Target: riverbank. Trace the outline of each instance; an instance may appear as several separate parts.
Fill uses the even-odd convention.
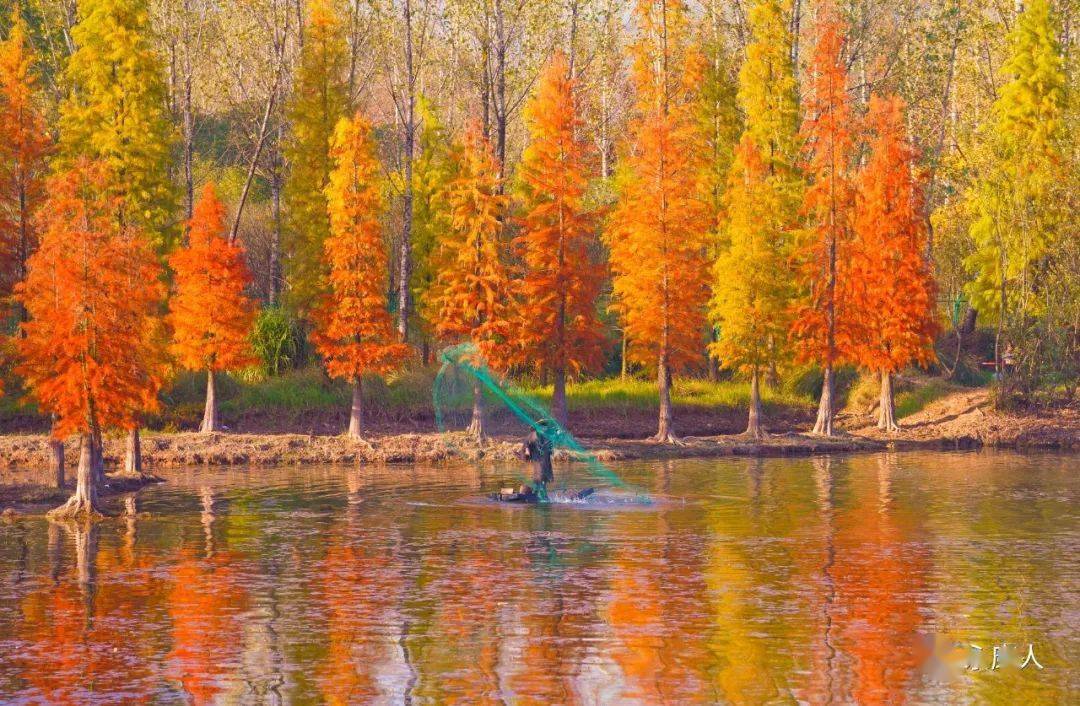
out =
[[[791,431],[791,420],[784,420],[781,431],[758,441],[731,434],[687,435],[680,445],[661,445],[641,438],[630,439],[583,433],[583,443],[603,460],[653,459],[739,455],[766,456],[868,451],[884,449],[930,448],[945,449],[989,447],[1080,450],[1080,409],[1066,408],[1023,414],[993,410],[986,390],[955,392],[902,419],[900,433],[886,435],[869,423],[867,415],[846,415],[839,420],[844,431],[832,439]],[[454,460],[477,461],[503,461],[515,459],[519,442],[515,436],[497,434],[480,446],[465,433],[374,433],[368,440],[360,441],[340,436],[306,434],[216,434],[144,432],[142,447],[144,467],[247,465],[256,466],[285,465],[436,462]],[[48,458],[47,437],[39,434],[0,435],[0,485],[16,483],[22,471],[42,468]],[[123,438],[107,437],[104,448],[106,467],[118,466],[124,450]],[[708,427],[699,420],[677,419],[677,423],[697,421],[682,428]],[[717,415],[725,427],[732,424],[726,415]],[[67,453],[68,464],[76,462],[77,453]]]

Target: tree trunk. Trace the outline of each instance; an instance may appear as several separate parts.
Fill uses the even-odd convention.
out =
[[[283,224],[281,201],[282,186],[280,177],[276,174],[270,179],[272,209],[273,231],[270,241],[269,264],[269,279],[268,300],[271,305],[275,305],[279,302],[281,293],[281,248]]]
[[[207,384],[204,414],[200,428],[200,433],[207,433],[216,432],[220,430],[218,419],[215,383],[215,378],[213,370],[207,370]]]
[[[625,329],[623,329],[621,337],[620,352],[620,378],[625,380],[628,373],[628,362],[627,358],[628,350],[628,338]]]
[[[879,417],[877,427],[888,432],[894,432],[899,431],[899,426],[895,419],[895,402],[892,381],[892,374],[884,369],[881,373],[881,384],[879,408]]]
[[[825,368],[823,384],[817,417],[812,433],[817,435],[834,436],[833,424],[834,410],[834,371],[830,364]]]
[[[50,437],[49,442],[49,464],[51,473],[55,477],[56,487],[61,490],[66,484],[65,470],[65,449],[63,441],[55,438]]]
[[[552,416],[564,427],[568,425],[568,408],[566,394],[566,371],[564,366],[559,366],[554,371],[554,377],[552,403]]]
[[[470,424],[467,431],[474,436],[477,442],[483,442],[486,436],[483,399],[483,391],[480,381],[474,382],[474,394],[472,416]]]
[[[752,371],[751,384],[751,396],[748,420],[748,424],[745,435],[754,439],[762,439],[765,433],[761,423],[762,415],[762,407],[760,393],[760,374],[757,368]]]
[[[51,511],[49,517],[55,519],[85,520],[103,516],[98,500],[97,449],[93,434],[81,434],[80,439],[80,455],[75,492],[65,504]]]
[[[403,163],[404,177],[403,217],[402,239],[400,249],[399,276],[399,309],[398,332],[401,342],[407,342],[409,319],[412,307],[411,295],[412,253],[412,237],[414,214],[413,162],[415,154],[415,143],[416,121],[415,117],[416,87],[416,74],[414,56],[411,1],[406,0],[403,5],[403,11],[405,27],[405,50],[406,88],[407,94],[404,98]]]
[[[125,458],[123,472],[126,475],[142,475],[141,443],[140,430],[137,426],[130,429],[127,435]]]
[[[658,430],[652,440],[662,443],[674,444],[679,442],[673,431],[673,413],[671,399],[672,376],[666,353],[661,354],[658,370],[659,409]]]
[[[349,424],[347,435],[352,438],[357,439],[362,439],[363,417],[362,390],[362,379],[358,377],[353,381],[352,400]]]
[[[93,468],[97,485],[101,488],[105,483],[105,479],[103,453],[103,441],[99,430],[91,434],[91,444],[93,448],[91,456]]]

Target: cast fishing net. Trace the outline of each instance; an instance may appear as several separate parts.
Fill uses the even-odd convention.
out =
[[[474,344],[464,343],[446,349],[440,355],[441,365],[433,386],[433,399],[436,423],[441,433],[450,428],[462,428],[468,424],[477,385],[482,390],[489,413],[492,408],[504,410],[521,430],[532,430],[550,443],[554,449],[564,449],[576,460],[583,464],[592,476],[614,487],[634,493],[640,500],[647,501],[647,497],[627,484],[593,454],[586,450],[574,436],[550,414],[545,406],[520,390],[508,386],[484,364]]]

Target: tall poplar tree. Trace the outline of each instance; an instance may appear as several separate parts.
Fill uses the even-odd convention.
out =
[[[175,240],[176,191],[169,174],[175,136],[168,116],[163,62],[155,50],[151,34],[148,0],[83,0],[78,3],[78,24],[70,31],[76,48],[65,67],[65,80],[70,92],[60,107],[60,162],[68,167],[82,157],[102,161],[108,166],[110,192],[119,196],[124,212],[121,218],[142,230],[160,252],[168,251]]]
[[[789,350],[786,344],[791,299],[794,294],[789,262],[796,236],[803,184],[796,165],[799,154],[797,90],[790,54],[791,40],[779,0],[760,0],[749,11],[751,38],[739,76],[738,100],[745,117],[745,128],[735,151],[723,201],[726,217],[724,246],[714,266],[711,318],[718,331],[718,340],[710,347],[711,353],[726,365],[738,369],[750,376],[751,396],[747,434],[757,439],[763,435],[760,383],[763,373],[778,364]]]
[[[822,7],[810,67],[811,82],[802,130],[807,149],[807,171],[810,183],[803,200],[803,210],[807,221],[808,237],[800,256],[807,290],[805,298],[797,307],[793,328],[802,358],[817,363],[823,371],[823,385],[813,433],[832,437],[835,411],[835,367],[844,361],[852,359],[852,349],[858,337],[858,313],[851,305],[851,260],[854,244],[852,225],[854,148],[853,119],[844,58],[844,27],[833,4]]]
[[[619,171],[619,196],[607,235],[613,279],[614,308],[620,316],[630,342],[630,355],[657,370],[659,405],[658,430],[654,440],[664,443],[677,443],[673,425],[671,386],[673,372],[691,362],[702,360],[707,297],[708,214],[702,191],[702,139],[696,115],[695,87],[700,76],[701,56],[689,46],[686,6],[677,0],[640,0],[634,10],[641,36],[632,49],[636,106],[630,132],[632,146]]]
[[[410,283],[414,305],[412,329],[417,332],[424,364],[428,363],[434,332],[432,323],[437,315],[427,309],[427,293],[433,285],[438,271],[439,244],[449,231],[450,221],[446,201],[447,188],[456,177],[456,165],[449,133],[428,101],[421,98],[418,107],[420,127],[417,143],[418,150],[413,169],[413,214]]]
[[[37,236],[33,215],[45,196],[43,186],[47,158],[52,142],[35,94],[37,80],[33,70],[35,59],[27,37],[26,26],[17,10],[13,12],[12,26],[7,39],[0,43],[0,307],[4,306],[16,283],[25,278],[28,258],[36,248]],[[19,311],[16,318],[21,319],[23,314]],[[0,320],[5,312],[0,308]]]
[[[582,132],[567,58],[558,52],[545,68],[533,97],[524,110],[531,140],[519,168],[523,214],[521,235],[515,240],[524,266],[521,285],[522,302],[519,325],[515,328],[524,363],[540,374],[550,373],[553,380],[552,414],[560,423],[567,424],[566,377],[600,365],[604,339],[596,305],[604,272],[596,259],[598,222],[585,200],[589,177],[586,166],[587,148],[580,136]]]
[[[969,232],[977,250],[964,263],[974,279],[967,288],[973,305],[983,316],[996,324],[995,367],[1000,379],[1006,378],[1006,350],[1011,351],[1021,370],[1033,378],[1039,363],[1032,343],[1040,340],[1036,325],[1045,313],[1045,291],[1040,284],[1051,261],[1061,226],[1073,216],[1060,206],[1068,202],[1062,191],[1059,171],[1063,165],[1063,141],[1069,139],[1063,129],[1066,81],[1061,52],[1056,38],[1058,30],[1047,0],[1031,0],[1017,20],[1009,36],[1010,56],[1000,71],[1005,80],[994,103],[989,121],[982,127],[982,143],[986,156],[971,166],[978,171],[977,181],[967,196],[976,215]]]
[[[331,140],[338,120],[345,116],[348,104],[348,82],[349,56],[344,27],[331,0],[309,0],[302,49],[287,112],[290,136],[285,148],[285,156],[289,163],[289,173],[285,186],[285,199],[287,226],[284,234],[285,274],[288,301],[302,313],[307,312],[319,294],[323,257],[323,245],[330,230],[326,194],[332,163],[329,153]]]

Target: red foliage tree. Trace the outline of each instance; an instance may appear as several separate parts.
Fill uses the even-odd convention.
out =
[[[387,308],[386,286],[389,263],[379,219],[383,206],[380,184],[380,171],[370,125],[362,115],[357,114],[354,118],[339,120],[331,146],[332,169],[327,194],[331,235],[324,241],[325,291],[311,316],[315,325],[311,338],[322,357],[329,375],[352,382],[353,393],[348,434],[358,439],[362,433],[362,376],[366,373],[385,373],[397,366],[408,353],[407,345],[397,343],[392,320]]]
[[[683,2],[638,1],[636,14],[642,37],[634,46],[633,78],[637,92],[636,116],[631,125],[632,146],[620,172],[620,193],[607,236],[613,273],[614,309],[620,314],[633,358],[657,369],[659,408],[657,442],[675,442],[671,396],[672,373],[690,362],[703,361],[706,304],[708,299],[708,244],[709,216],[702,192],[703,145],[695,113],[694,87],[700,74],[700,56],[689,47],[687,11]]]
[[[588,176],[585,162],[587,146],[579,136],[582,131],[574,98],[574,85],[565,56],[560,53],[547,66],[525,114],[531,141],[524,154],[520,169],[523,205],[522,234],[515,240],[524,268],[520,292],[524,301],[519,322],[515,329],[524,362],[539,373],[551,373],[554,379],[553,414],[563,424],[567,422],[566,377],[600,365],[604,339],[596,307],[604,269],[596,262],[597,226],[595,217],[585,204]]]
[[[212,184],[207,184],[195,205],[188,227],[188,245],[173,253],[169,260],[175,275],[175,289],[168,318],[174,337],[170,350],[182,366],[190,370],[208,372],[204,415],[200,428],[201,432],[220,431],[215,390],[215,373],[238,368],[252,361],[249,339],[254,313],[253,302],[243,293],[251,278],[244,261],[243,249],[227,239],[225,209]]]
[[[487,142],[476,125],[467,130],[464,143],[457,151],[457,175],[446,189],[445,200],[450,212],[450,229],[439,244],[436,256],[440,270],[428,295],[428,304],[437,337],[446,340],[470,340],[475,344],[481,357],[491,365],[502,368],[507,361],[510,339],[510,283],[508,269],[503,261],[502,233],[507,201],[502,192],[498,165]],[[481,389],[478,382],[474,389],[474,403],[470,432],[480,439],[485,435]]]
[[[26,35],[26,27],[17,9],[13,13],[13,24],[7,40],[0,42],[0,305],[11,295],[16,283],[25,278],[27,262],[37,243],[37,235],[32,216],[42,199],[46,159],[52,145],[43,116],[34,101],[35,79],[31,69],[34,61]]]
[[[808,150],[807,174],[811,182],[804,195],[803,210],[807,220],[809,236],[801,254],[802,275],[807,283],[805,300],[796,306],[793,328],[801,359],[818,363],[825,374],[814,434],[833,435],[834,401],[834,369],[841,361],[854,359],[853,349],[859,339],[858,312],[852,305],[853,274],[850,264],[854,249],[852,214],[854,200],[851,176],[854,148],[851,105],[847,90],[847,77],[843,54],[843,27],[832,4],[823,7],[810,68],[812,78],[802,131]]]
[[[881,98],[876,95],[871,98],[866,123],[870,133],[869,158],[858,176],[854,228],[858,245],[858,256],[854,261],[853,277],[861,286],[855,293],[859,298],[859,316],[863,330],[854,352],[859,363],[881,376],[881,389],[878,427],[888,431],[897,430],[892,382],[892,375],[912,362],[927,363],[932,355],[932,342],[936,329],[934,317],[934,283],[927,258],[925,220],[922,216],[922,181],[915,165],[917,154],[906,134],[903,103],[897,96]]]
[[[53,431],[56,438],[77,433],[82,444],[75,495],[58,512],[78,516],[96,513],[100,462],[100,435],[107,428],[134,428],[138,411],[155,409],[161,380],[161,358],[156,312],[162,300],[161,270],[145,236],[129,225],[121,225],[116,214],[123,212],[118,198],[107,194],[109,179],[105,166],[80,159],[73,168],[50,179],[47,185],[48,198],[40,215],[41,244],[29,261],[27,278],[15,291],[30,318],[22,327],[24,338],[19,341],[20,372],[41,408],[57,416]]]

